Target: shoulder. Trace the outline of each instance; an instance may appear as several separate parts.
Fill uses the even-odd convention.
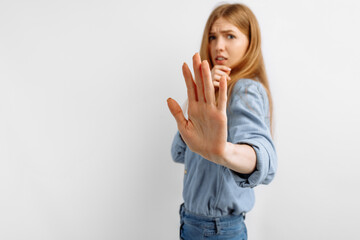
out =
[[[264,87],[260,82],[250,79],[239,79],[235,84],[233,88],[230,96],[230,100],[229,104],[230,110],[240,108],[251,112],[259,116],[267,116],[269,111],[269,103],[266,91]]]
[[[232,89],[232,94],[236,94],[237,93],[250,91],[251,93],[260,95],[264,96],[263,95],[267,96],[266,91],[262,84],[260,82],[250,79],[239,79],[235,84],[233,90]]]
[[[268,100],[267,93],[264,87],[260,82],[250,79],[239,79],[235,84],[232,90],[231,95],[231,100],[238,98],[243,98],[241,99],[248,98],[257,99],[261,101],[264,105],[268,105]]]

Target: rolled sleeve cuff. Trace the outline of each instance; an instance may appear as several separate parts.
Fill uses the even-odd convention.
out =
[[[250,146],[255,150],[256,156],[256,167],[254,171],[252,173],[248,174],[242,174],[231,170],[231,172],[237,185],[244,188],[252,188],[260,184],[266,184],[270,182],[271,181],[267,181],[267,177],[269,172],[269,156],[266,150],[266,148],[261,145],[262,144],[255,140],[247,140],[245,141],[240,141],[236,143],[241,144],[246,144]]]
[[[186,146],[185,142],[183,141],[179,132],[177,132],[175,136],[172,144],[171,151],[172,157],[174,161],[180,163],[184,163],[184,157]]]

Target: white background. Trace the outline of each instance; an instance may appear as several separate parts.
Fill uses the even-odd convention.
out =
[[[172,162],[170,155],[170,145],[177,126],[167,108],[166,99],[170,96],[182,103],[186,97],[186,89],[181,73],[182,62],[191,63],[191,57],[198,50],[206,19],[218,1],[200,0],[168,1],[164,0],[142,1],[76,0],[54,1],[2,1],[0,3],[0,239],[49,240],[78,239],[178,239],[178,208],[181,201],[183,166]],[[359,151],[360,121],[360,69],[359,2],[355,1],[319,1],[251,0],[244,1],[256,14],[262,30],[264,56],[274,98],[275,110],[275,141],[278,153],[279,173],[270,185],[256,187],[257,200],[254,208],[247,216],[246,223],[250,240],[360,239]]]

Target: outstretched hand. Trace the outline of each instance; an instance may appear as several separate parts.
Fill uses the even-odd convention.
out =
[[[218,100],[215,99],[215,91],[210,69],[208,62],[205,60],[201,62],[200,56],[197,52],[193,57],[193,65],[195,82],[188,66],[184,62],[182,69],[186,84],[189,102],[188,109],[188,119],[186,119],[179,104],[174,100],[170,98],[167,100],[168,106],[177,123],[178,129],[184,141],[191,150],[199,154],[205,158],[216,163],[218,162],[225,149],[227,141],[227,118],[226,114],[227,92],[226,76],[221,77],[220,82]]]

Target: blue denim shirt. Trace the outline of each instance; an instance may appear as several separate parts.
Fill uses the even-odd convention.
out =
[[[274,177],[277,166],[277,158],[275,149],[270,132],[269,105],[267,94],[262,84],[250,79],[240,79],[235,85],[232,91],[230,102],[227,109],[228,125],[228,142],[246,144],[252,146],[256,153],[257,162],[255,171],[250,174],[241,174],[221,165],[216,164],[207,160],[190,150],[181,138],[179,132],[177,132],[172,143],[171,152],[173,160],[179,163],[183,163],[185,167],[183,183],[183,196],[185,207],[188,211],[200,215],[211,216],[215,217],[227,215],[237,215],[248,212],[253,208],[255,200],[253,187],[259,184],[269,184]]]

